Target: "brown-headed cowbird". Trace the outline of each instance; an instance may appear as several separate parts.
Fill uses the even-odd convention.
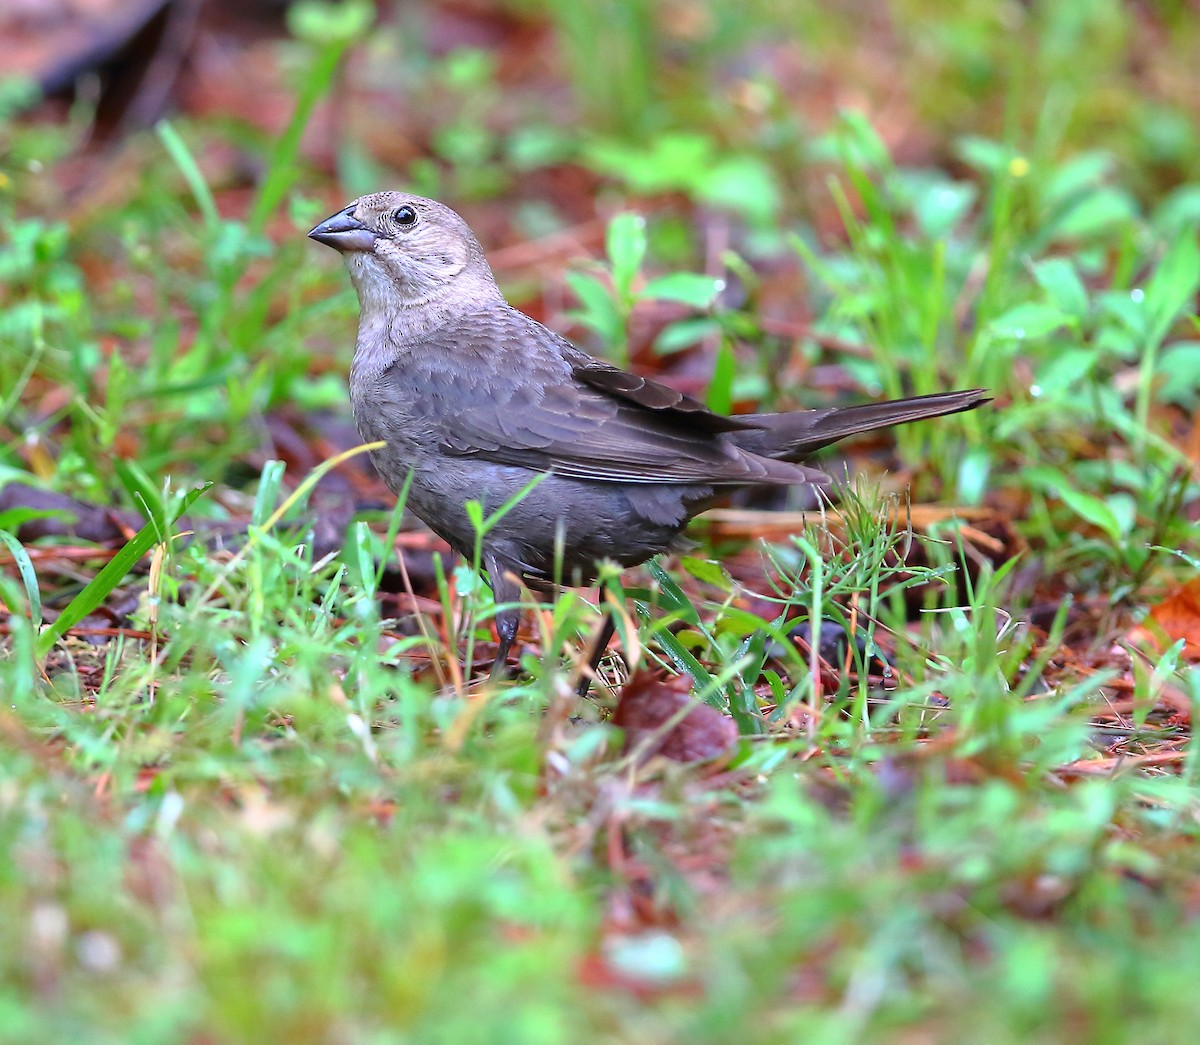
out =
[[[773,414],[722,416],[664,384],[622,370],[587,354],[506,303],[476,237],[458,214],[436,201],[398,192],[381,192],[358,199],[311,230],[308,236],[343,253],[362,308],[349,384],[354,417],[363,440],[386,442],[373,461],[389,486],[398,493],[411,475],[407,506],[454,549],[470,559],[478,545],[497,602],[512,604],[519,595],[518,578],[541,590],[559,581],[581,585],[593,579],[600,559],[631,566],[678,546],[688,520],[732,488],[761,484],[827,484],[827,475],[797,463],[815,450],[855,433],[975,408],[989,398],[978,389],[861,405]],[[497,614],[497,668],[503,665],[516,634],[520,612],[514,605]],[[480,537],[463,504],[478,500],[488,515],[507,505],[507,511]]]

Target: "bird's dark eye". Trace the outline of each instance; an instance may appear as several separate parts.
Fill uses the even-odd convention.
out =
[[[398,208],[391,214],[397,225],[404,227],[410,227],[416,223],[418,218],[417,213],[413,207],[405,205]]]

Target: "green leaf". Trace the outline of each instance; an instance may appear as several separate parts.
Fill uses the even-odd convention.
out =
[[[161,522],[165,518],[166,512],[162,496],[149,477],[137,462],[116,457],[112,463],[118,478],[134,503],[138,506],[146,520]]]
[[[1063,398],[1078,399],[1079,382],[1091,374],[1097,363],[1098,353],[1092,348],[1064,349],[1051,356],[1048,361],[1037,368],[1035,384],[1039,394],[1049,398]]]
[[[100,606],[109,595],[124,579],[137,563],[152,547],[160,542],[158,520],[152,520],[145,525],[103,568],[65,608],[56,620],[41,633],[37,645],[38,658],[45,657],[63,634]],[[167,521],[172,526],[195,500],[211,487],[211,482],[183,494],[176,502]]]
[[[1131,533],[1137,521],[1137,501],[1130,493],[1119,491],[1108,496],[1105,500],[1117,521],[1121,536],[1126,537]]]
[[[712,141],[703,134],[667,134],[653,137],[651,147],[645,148],[611,140],[600,140],[584,148],[584,160],[592,169],[618,180],[640,195],[651,195],[665,191],[690,190],[695,183],[698,173],[706,170],[712,165],[714,148]]]
[[[708,168],[700,168],[696,175],[696,196],[706,203],[742,214],[746,220],[758,227],[769,225],[777,216],[781,207],[782,195],[772,170],[762,161],[752,156],[731,156]]]
[[[727,340],[722,340],[718,348],[714,366],[714,371],[706,398],[706,405],[717,414],[728,414],[732,408],[733,398],[733,385],[736,374],[736,361],[732,347]]]
[[[1200,244],[1195,236],[1184,234],[1174,241],[1161,260],[1145,289],[1145,303],[1150,319],[1147,340],[1153,344],[1160,343],[1181,313],[1192,305],[1200,280]]]
[[[1120,355],[1131,357],[1135,354],[1137,346],[1128,344],[1132,340],[1140,342],[1145,340],[1148,321],[1144,300],[1144,291],[1136,290],[1103,291],[1095,297],[1100,312],[1104,319],[1113,319],[1126,329],[1117,333],[1119,344],[1125,346]],[[1108,324],[1102,324],[1099,329],[1102,336]]]
[[[623,320],[607,288],[592,276],[578,272],[568,272],[565,277],[566,283],[579,299],[583,307],[573,313],[574,317],[595,331],[609,346],[620,341],[623,328]]]
[[[59,519],[70,522],[78,521],[76,515],[71,512],[60,509],[37,509],[25,507],[16,507],[0,512],[0,530],[7,530],[15,534],[24,523],[37,519]]]
[[[1142,351],[1135,415],[1142,430],[1147,432],[1154,399],[1153,383],[1157,364],[1156,357],[1161,344],[1181,313],[1192,312],[1196,292],[1200,282],[1200,244],[1194,234],[1185,233],[1171,244],[1145,288],[1144,301],[1147,319],[1146,338]]]
[[[1064,258],[1052,258],[1036,263],[1033,267],[1033,275],[1038,284],[1046,293],[1051,303],[1067,314],[1082,319],[1088,311],[1088,296],[1087,291],[1072,262]]]
[[[1200,389],[1200,342],[1189,341],[1173,343],[1163,354],[1156,369],[1156,377],[1160,382],[1157,394],[1164,400],[1184,405],[1194,403],[1196,394]]]
[[[680,560],[680,565],[692,576],[698,580],[715,586],[726,592],[731,591],[732,583],[724,568],[718,561],[702,559],[684,555]]]
[[[251,525],[261,526],[275,509],[277,505],[283,477],[286,469],[285,461],[269,460],[264,465],[260,475],[251,517]]]
[[[1094,150],[1075,155],[1060,165],[1050,174],[1043,191],[1047,206],[1059,206],[1093,191],[1102,185],[1102,181],[1115,165],[1110,153]]]
[[[313,44],[349,43],[360,37],[371,25],[375,16],[372,4],[366,0],[344,0],[338,3],[331,3],[324,0],[300,0],[290,6],[287,12],[288,27],[293,36]]]
[[[780,631],[773,623],[749,611],[733,606],[727,606],[722,609],[720,617],[714,622],[714,631],[721,635],[734,635],[742,639],[759,633],[775,639]]]
[[[994,336],[1019,340],[1039,338],[1071,323],[1071,317],[1054,305],[1036,302],[1025,302],[1015,306],[992,321],[990,325],[990,331]]]
[[[36,81],[16,72],[6,72],[0,83],[0,122],[5,122],[25,109],[33,106],[42,96],[41,88]]]
[[[612,268],[614,285],[621,299],[630,300],[632,292],[632,285],[639,272],[647,250],[646,220],[639,214],[626,212],[616,215],[610,222],[607,230],[606,251]]]
[[[725,705],[721,691],[715,688],[712,674],[708,672],[694,655],[670,632],[664,629],[657,632],[656,639],[670,660],[675,664],[676,668],[691,677],[697,690],[705,694],[704,701],[724,711]]]
[[[1081,518],[1105,532],[1115,542],[1119,542],[1124,535],[1122,524],[1109,504],[1099,498],[1063,485],[1057,491],[1059,497]]]
[[[680,272],[668,274],[651,280],[643,287],[639,297],[649,299],[676,301],[700,309],[708,309],[714,304],[718,296],[724,288],[725,282],[720,278],[695,273]]]
[[[694,346],[709,337],[720,333],[721,327],[717,321],[708,317],[698,317],[678,321],[670,324],[663,329],[655,339],[653,347],[656,354],[667,355]]]
[[[970,167],[983,173],[995,175],[1004,171],[1016,156],[1015,152],[1007,145],[981,137],[967,136],[957,142],[957,151],[962,160]]]
[[[968,183],[945,181],[940,180],[921,187],[913,201],[913,213],[922,232],[931,240],[946,237],[968,211],[977,196],[976,187]]]
[[[364,521],[359,520],[352,525],[349,536],[348,545],[355,555],[353,561],[357,567],[358,574],[357,579],[359,584],[369,596],[374,596],[376,591],[375,582],[376,575],[375,562],[375,538],[368,524]]]
[[[1181,186],[1169,193],[1156,208],[1151,219],[1152,226],[1159,235],[1168,238],[1194,231],[1200,224],[1200,185],[1193,184]]]
[[[186,181],[200,212],[206,228],[211,232],[216,229],[220,221],[214,198],[191,151],[170,122],[164,120],[158,123],[155,129],[164,147]]]
[[[957,472],[957,484],[959,496],[964,503],[970,505],[981,504],[987,491],[992,462],[992,455],[988,448],[978,447],[967,451],[960,460]]]
[[[870,170],[889,170],[892,165],[891,157],[886,145],[867,116],[858,110],[846,108],[839,111],[836,132],[847,159],[853,166]]]
[[[1137,206],[1131,195],[1124,191],[1105,187],[1097,190],[1068,208],[1056,221],[1049,224],[1049,237],[1060,239],[1081,239],[1095,236],[1108,230],[1117,225],[1133,221],[1137,215]]]
[[[697,626],[701,625],[699,614],[692,603],[676,582],[657,560],[652,559],[647,564],[647,569],[660,588],[660,605],[668,612],[676,615],[686,622]]]
[[[28,553],[16,536],[6,530],[0,529],[0,542],[6,546],[13,557],[22,581],[28,601],[31,620],[35,629],[40,627],[42,620],[42,607],[36,571]],[[10,612],[18,612],[16,607],[9,606]]]

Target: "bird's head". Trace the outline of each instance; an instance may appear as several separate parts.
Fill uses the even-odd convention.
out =
[[[431,304],[443,308],[458,295],[466,302],[498,294],[493,276],[479,243],[464,220],[451,209],[433,200],[395,191],[387,191],[361,197],[312,229],[307,236],[342,252],[365,313],[376,306],[390,310]]]

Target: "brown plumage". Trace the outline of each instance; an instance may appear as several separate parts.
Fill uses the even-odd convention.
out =
[[[373,459],[390,488],[398,492],[412,474],[408,505],[420,518],[467,558],[474,554],[478,537],[463,507],[467,500],[479,501],[491,514],[538,481],[479,542],[482,559],[498,602],[515,602],[518,576],[539,588],[556,581],[587,583],[603,558],[629,567],[676,546],[688,520],[730,489],[759,484],[827,484],[828,476],[798,462],[810,453],[851,434],[975,408],[989,398],[979,389],[848,407],[724,418],[660,382],[637,376],[594,358],[505,302],[475,236],[457,213],[435,201],[397,192],[362,197],[314,228],[308,236],[343,253],[362,308],[349,386],[354,415],[363,440],[388,443]],[[503,663],[518,627],[516,607],[498,613],[499,664]]]

